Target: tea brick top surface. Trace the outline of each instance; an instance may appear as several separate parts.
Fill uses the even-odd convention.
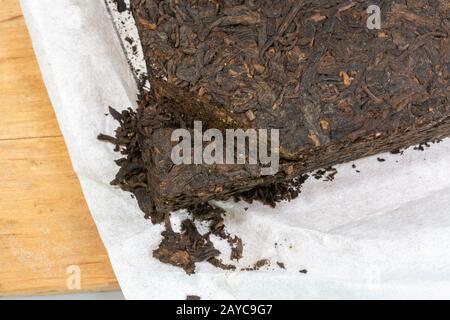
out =
[[[450,8],[447,0],[384,1],[380,1],[382,24],[380,30],[369,30],[367,26],[368,14],[367,9],[374,1],[331,1],[327,0],[303,1],[284,0],[266,1],[132,0],[132,8],[139,27],[145,56],[151,76],[160,79],[188,101],[201,101],[213,107],[221,107],[242,126],[281,130],[282,155],[288,158],[294,157],[303,150],[353,138],[415,126],[440,119],[448,114],[450,95]]]

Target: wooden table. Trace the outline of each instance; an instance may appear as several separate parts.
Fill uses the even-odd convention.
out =
[[[69,293],[78,293],[78,289],[73,290],[66,284],[78,276],[72,271],[80,269],[81,291],[98,291],[117,290],[118,286],[107,255],[84,199],[77,177],[73,171],[68,154],[43,82],[41,77],[21,11],[18,0],[0,0],[0,267],[0,296]]]

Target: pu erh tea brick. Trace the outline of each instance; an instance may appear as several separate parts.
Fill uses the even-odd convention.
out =
[[[158,96],[167,98],[192,120],[201,120],[210,128],[280,128],[281,157],[286,160],[312,162],[307,158],[312,154],[323,154],[319,158],[329,157],[336,162],[388,150],[400,138],[404,147],[431,138],[448,134],[450,39],[449,1],[445,0],[380,1],[380,29],[369,30],[370,15],[367,10],[374,1],[285,0],[271,1],[131,0],[131,6],[140,34],[152,86]],[[404,141],[406,131],[410,139]],[[352,145],[358,145],[357,151]]]
[[[398,0],[388,1],[346,0],[131,0],[131,9],[139,31],[147,65],[151,91],[141,90],[138,109],[120,112],[110,109],[110,113],[120,124],[113,137],[100,134],[99,139],[113,143],[124,158],[116,161],[120,169],[112,183],[134,194],[141,208],[154,223],[164,223],[163,241],[152,254],[157,260],[183,268],[188,274],[194,273],[196,263],[205,261],[225,270],[236,270],[236,265],[223,263],[209,236],[213,234],[229,242],[232,262],[243,256],[243,241],[226,233],[222,209],[214,207],[208,200],[242,199],[249,201],[258,200],[268,205],[297,197],[310,171],[318,170],[312,176],[332,180],[337,172],[333,165],[450,136],[450,4],[448,0]],[[199,120],[205,129],[279,130],[279,169],[275,174],[265,175],[261,173],[266,163],[226,164],[199,163],[178,165],[173,162],[174,141],[171,136],[175,130],[184,129],[195,136],[195,125]],[[178,209],[188,209],[194,219],[209,223],[208,232],[202,235],[190,219],[183,221],[180,233],[173,231],[168,213]],[[271,262],[263,258],[254,265],[241,270],[257,270]],[[193,145],[188,153],[196,152]]]
[[[131,160],[123,162],[116,183],[136,192],[146,212],[165,212],[214,199],[222,199],[241,194],[258,197],[257,192],[268,191],[262,199],[276,198],[275,189],[296,193],[284,183],[307,172],[383,152],[395,150],[450,135],[450,6],[448,0],[379,1],[379,26],[369,29],[372,1],[286,0],[273,1],[131,0],[131,7],[139,31],[153,92],[142,95],[138,114],[128,114],[130,127],[123,131],[138,137],[130,149],[129,140],[125,143],[131,151]],[[194,121],[202,121],[205,128],[280,129],[280,171],[271,177],[258,175],[258,166],[192,165],[175,166],[170,160],[171,147],[170,132],[179,127],[192,128]],[[133,184],[128,178],[139,179]]]

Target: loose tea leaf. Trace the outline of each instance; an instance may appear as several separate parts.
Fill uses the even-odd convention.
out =
[[[153,252],[153,256],[162,262],[183,268],[187,274],[193,274],[195,271],[195,262],[211,261],[216,262],[215,258],[220,255],[220,251],[214,248],[213,243],[209,240],[209,236],[201,236],[197,229],[191,220],[185,220],[182,224],[182,233],[177,233],[173,231],[170,225],[170,221],[166,223],[166,230],[162,233],[163,239],[158,249]]]
[[[270,260],[266,259],[263,259],[259,260],[253,265],[252,266],[241,269],[241,271],[257,271],[261,269],[270,265],[271,264]]]
[[[209,203],[189,208],[194,217],[194,220],[187,219],[182,222],[182,226],[181,233],[174,232],[170,221],[169,214],[165,214],[165,231],[162,232],[163,239],[158,248],[153,253],[153,257],[164,263],[183,268],[187,274],[191,274],[195,273],[196,263],[202,262],[206,261],[216,267],[225,270],[235,270],[236,266],[229,264],[225,264],[220,257],[220,251],[216,249],[210,239],[210,235],[215,235],[228,241],[231,249],[231,260],[238,260],[242,257],[243,251],[243,247],[242,240],[238,237],[229,235],[225,230],[223,222],[223,216],[224,212],[221,208],[213,207]],[[195,220],[199,220],[210,222],[210,232],[201,235],[194,223]]]

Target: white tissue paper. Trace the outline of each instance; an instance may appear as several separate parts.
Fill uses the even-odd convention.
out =
[[[96,140],[98,133],[112,133],[118,124],[105,115],[109,105],[119,109],[136,105],[136,83],[106,4],[101,0],[21,0],[22,6],[45,82],[87,202],[109,254],[115,272],[126,299],[185,299],[187,295],[197,295],[205,299],[289,299],[444,298],[450,297],[450,141],[446,140],[422,152],[409,149],[404,155],[382,155],[386,162],[378,162],[376,156],[354,162],[361,173],[357,173],[351,163],[337,166],[338,174],[333,182],[310,180],[305,184],[301,196],[291,203],[282,203],[275,210],[261,205],[229,202],[224,204],[230,210],[226,217],[227,231],[244,239],[244,256],[238,267],[246,267],[261,259],[270,259],[271,266],[255,272],[228,272],[216,269],[207,263],[198,264],[196,275],[188,276],[181,269],[160,263],[151,256],[161,240],[162,226],[155,226],[147,221],[130,195],[109,185],[118,169],[112,160],[118,158],[109,145]],[[181,215],[174,215],[174,222],[181,221]],[[285,270],[278,267],[277,262],[285,263]]]

